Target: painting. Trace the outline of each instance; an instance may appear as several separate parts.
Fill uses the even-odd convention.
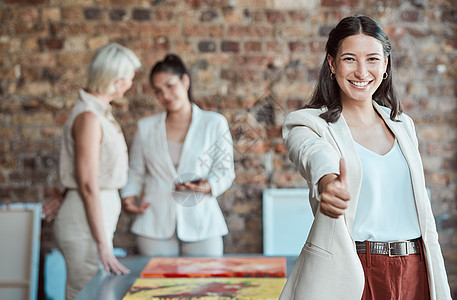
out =
[[[161,277],[286,277],[287,266],[285,257],[163,257],[161,258],[152,258],[144,268],[140,276],[144,278]]]
[[[196,300],[227,300],[231,299],[244,300],[273,300],[278,299],[287,279],[285,278],[207,278],[138,278],[122,300],[179,300],[189,299]]]

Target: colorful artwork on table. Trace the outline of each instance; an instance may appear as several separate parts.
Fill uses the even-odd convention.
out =
[[[182,300],[186,299],[199,300],[227,300],[231,299],[242,300],[273,300],[278,299],[285,284],[287,278],[207,278],[138,278],[122,300]]]
[[[163,257],[161,258],[152,258],[142,271],[140,276],[144,278],[159,277],[285,277],[287,270],[286,257],[191,257]]]

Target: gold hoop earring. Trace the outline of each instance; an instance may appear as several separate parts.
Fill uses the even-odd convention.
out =
[[[383,75],[383,77],[382,77],[384,80],[388,78],[389,75],[386,71]]]

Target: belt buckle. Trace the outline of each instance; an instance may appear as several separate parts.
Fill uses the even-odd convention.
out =
[[[397,241],[393,242],[388,242],[388,253],[389,257],[396,257],[403,256],[407,256],[409,255],[408,242],[406,241]],[[395,247],[394,252],[401,246],[404,245],[405,252],[404,255],[401,247],[400,250],[400,254],[392,254],[392,248]],[[391,246],[392,244],[393,246],[393,247]]]

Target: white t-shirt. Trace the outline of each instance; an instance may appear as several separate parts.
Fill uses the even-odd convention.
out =
[[[362,182],[353,229],[353,237],[355,241],[379,241],[383,242],[414,239],[421,236],[416,208],[414,198],[411,178],[409,168],[396,140],[391,150],[386,155],[380,155],[356,143],[356,147],[361,161],[363,171]]]

